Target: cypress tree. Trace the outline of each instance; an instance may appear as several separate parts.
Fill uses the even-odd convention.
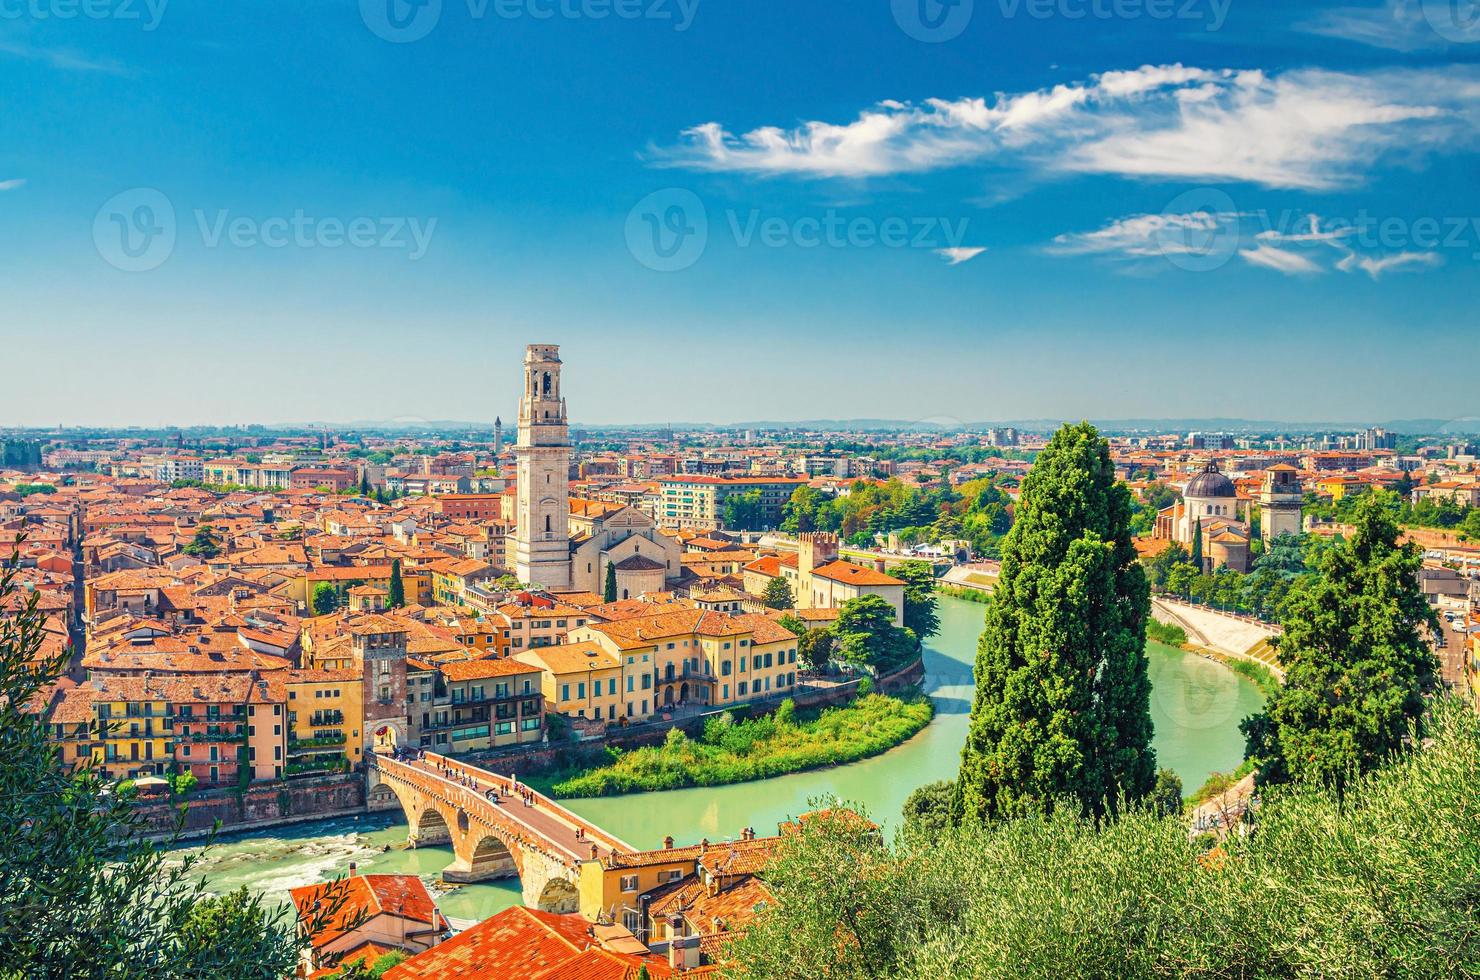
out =
[[[1416,544],[1398,545],[1399,529],[1387,506],[1387,493],[1368,494],[1357,506],[1354,535],[1323,555],[1318,579],[1299,586],[1289,601],[1279,648],[1287,682],[1268,703],[1265,713],[1244,721],[1250,756],[1260,763],[1260,782],[1307,780],[1328,784],[1341,793],[1349,777],[1372,770],[1400,748],[1424,712],[1424,692],[1434,684],[1438,664],[1423,637],[1423,628],[1437,626],[1421,591],[1418,576],[1423,558]]]
[[[1200,517],[1196,522],[1193,532],[1191,546],[1190,561],[1200,575],[1205,573],[1203,549],[1202,523]]]
[[[388,604],[390,608],[401,608],[405,603],[404,586],[400,559],[393,559],[391,569],[388,591]]]
[[[615,564],[609,561],[606,570],[603,595],[603,601],[608,603],[617,601],[617,581]]]
[[[1005,539],[1000,577],[979,643],[975,669],[976,693],[953,806],[953,818],[968,823],[1046,811],[1058,797],[1076,800],[1083,811],[1096,816],[1115,811],[1121,797],[1138,801],[1151,791],[1157,778],[1149,703],[1151,687],[1144,650],[1150,591],[1132,543],[1130,491],[1116,481],[1107,443],[1087,422],[1062,428],[1052,439],[1025,480],[1012,529]]]

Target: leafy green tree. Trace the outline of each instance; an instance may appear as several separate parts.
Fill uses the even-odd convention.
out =
[[[895,609],[885,599],[876,595],[864,595],[842,603],[837,620],[831,628],[837,644],[835,656],[844,662],[882,672],[901,666],[918,654],[919,642],[912,630],[894,624]]]
[[[288,918],[244,893],[207,900],[203,883],[190,883],[197,858],[174,862],[145,836],[150,829],[129,785],[111,783],[90,759],[73,768],[64,763],[43,712],[70,654],[47,659],[40,656],[46,622],[34,594],[21,604],[13,568],[0,575],[0,607],[19,610],[0,622],[0,976],[28,980],[197,980],[204,977],[277,979],[291,974],[303,944]],[[309,933],[343,906],[342,890],[307,922]],[[103,735],[91,726],[94,742]]]
[[[333,585],[322,581],[315,587],[312,597],[312,607],[315,614],[321,616],[331,614],[339,608],[341,603],[339,590]]]
[[[212,559],[220,555],[221,540],[219,536],[209,524],[203,524],[198,526],[191,540],[181,550],[186,554],[206,560]]]
[[[836,649],[836,636],[831,626],[807,631],[799,635],[798,646],[798,655],[803,664],[811,671],[822,671],[827,667]]]
[[[1040,812],[1060,797],[1074,799],[1085,813],[1096,815],[1115,810],[1121,798],[1134,802],[1151,792],[1155,779],[1148,667],[1144,652],[1150,592],[1130,536],[1130,492],[1116,481],[1107,443],[1089,423],[1064,426],[1054,435],[1025,480],[1013,528],[1006,539],[1000,577],[979,644],[975,672],[977,687],[955,803],[956,819],[969,823]]]
[[[603,602],[610,603],[617,601],[618,587],[615,562],[608,561],[606,568],[603,592]]]
[[[1181,778],[1172,770],[1163,768],[1157,772],[1155,784],[1147,800],[1152,811],[1160,815],[1171,816],[1180,815],[1183,809],[1183,784]]]
[[[779,617],[778,624],[787,629],[799,638],[808,633],[808,627],[800,618],[791,612],[788,612]]]
[[[1268,571],[1287,576],[1297,575],[1305,570],[1305,558],[1300,538],[1289,533],[1280,535],[1270,542],[1267,550],[1255,563],[1255,571]]]
[[[1423,558],[1416,544],[1398,545],[1399,529],[1385,506],[1383,491],[1367,495],[1356,512],[1354,535],[1325,554],[1318,579],[1300,586],[1290,600],[1279,647],[1287,682],[1268,703],[1264,713],[1245,722],[1249,756],[1258,763],[1261,782],[1307,780],[1334,785],[1339,794],[1352,776],[1370,771],[1401,748],[1424,713],[1424,692],[1433,686],[1438,665],[1424,638],[1424,629],[1437,626],[1417,581]]]
[[[925,561],[906,561],[893,568],[893,576],[905,582],[903,615],[904,625],[923,640],[937,634],[940,628],[940,622],[937,610],[936,579],[932,565]]]
[[[794,608],[794,599],[790,585],[784,578],[779,576],[769,580],[765,589],[763,600],[767,608],[778,610],[785,610]]]
[[[954,781],[943,780],[922,785],[912,792],[903,805],[902,814],[906,831],[937,838],[952,828],[951,808],[955,792]]]
[[[400,558],[392,559],[388,590],[388,606],[393,609],[403,607],[405,603],[405,592],[402,574],[402,566]]]
[[[752,531],[764,529],[764,511],[762,494],[758,489],[743,493],[731,494],[726,497],[721,507],[723,525],[730,530]]]
[[[1160,589],[1168,588],[1172,570],[1179,565],[1190,567],[1191,556],[1179,543],[1173,542],[1147,563],[1148,578],[1153,586]]]

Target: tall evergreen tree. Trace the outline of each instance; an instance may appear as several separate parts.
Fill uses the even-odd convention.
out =
[[[1202,524],[1201,517],[1195,523],[1192,535],[1190,561],[1199,575],[1204,574],[1206,570],[1204,562]]]
[[[903,615],[904,625],[914,631],[922,640],[939,633],[940,623],[937,609],[936,580],[933,566],[927,561],[911,560],[894,567],[893,576],[905,582],[903,601]]]
[[[606,569],[603,596],[603,601],[607,603],[615,602],[617,599],[617,589],[618,591],[615,563],[608,561]]]
[[[393,559],[392,563],[388,589],[388,604],[390,608],[399,608],[405,605],[405,596],[401,559]]]
[[[1157,778],[1149,703],[1151,687],[1144,650],[1150,591],[1132,543],[1130,491],[1116,481],[1107,443],[1088,422],[1061,428],[1037,459],[1023,486],[1013,526],[1004,543],[1000,577],[979,644],[975,672],[977,689],[952,812],[957,822],[974,822],[1044,811],[1059,797],[1074,798],[1085,812],[1096,815],[1115,810],[1120,799],[1139,800],[1151,792]]]
[[[1423,637],[1423,628],[1437,626],[1417,580],[1423,557],[1417,545],[1398,545],[1399,530],[1385,503],[1386,493],[1368,494],[1357,506],[1353,536],[1332,548],[1321,558],[1319,578],[1298,585],[1288,603],[1279,650],[1287,681],[1262,713],[1244,722],[1250,756],[1258,761],[1261,781],[1310,780],[1330,784],[1340,791],[1350,776],[1372,770],[1399,748],[1424,711],[1424,692],[1433,685],[1437,664]]]
[[[778,576],[769,580],[765,588],[763,601],[767,608],[778,610],[786,610],[794,608],[794,597],[790,585],[783,577]]]

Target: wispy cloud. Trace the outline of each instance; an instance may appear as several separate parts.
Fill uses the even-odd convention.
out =
[[[1429,252],[1405,252],[1379,257],[1364,257],[1352,252],[1340,261],[1337,267],[1343,271],[1364,271],[1375,281],[1388,272],[1440,265],[1442,261],[1437,254]]]
[[[936,254],[941,256],[952,266],[961,265],[977,257],[988,250],[984,247],[950,247],[936,250]]]
[[[1475,144],[1480,116],[1480,68],[1461,66],[1345,73],[1306,69],[1275,74],[1254,70],[1208,70],[1175,64],[1096,74],[1085,82],[1020,93],[952,100],[882,101],[848,122],[809,121],[793,128],[762,126],[737,135],[716,121],[686,129],[676,145],[652,150],[657,165],[768,176],[792,175],[819,178],[870,178],[989,163],[1051,173],[1080,172],[1142,177],[1251,182],[1269,187],[1325,190],[1359,182],[1384,158],[1402,153],[1406,158]]]
[[[128,75],[127,69],[117,62],[109,59],[96,59],[70,49],[41,47],[13,40],[0,41],[0,54],[37,62],[59,70],[85,72],[96,72],[118,75]]]
[[[1448,42],[1435,29],[1432,23],[1425,17],[1421,0],[1384,0],[1373,5],[1340,7],[1322,12],[1298,24],[1298,28],[1310,33],[1347,40],[1374,47],[1403,52],[1410,52],[1445,46]]]
[[[1044,251],[1059,256],[1096,256],[1120,262],[1130,272],[1156,271],[1159,259],[1184,268],[1216,269],[1236,253],[1250,265],[1288,275],[1315,275],[1334,271],[1367,273],[1374,281],[1389,272],[1442,265],[1441,256],[1431,251],[1408,251],[1385,255],[1365,253],[1373,244],[1364,240],[1353,225],[1326,224],[1318,215],[1307,215],[1301,220],[1287,220],[1289,215],[1281,215],[1273,228],[1268,213],[1226,210],[1132,215],[1111,222],[1098,230],[1058,235]]]
[[[1053,255],[1105,255],[1132,259],[1206,253],[1210,243],[1222,237],[1238,234],[1239,215],[1235,213],[1192,212],[1188,213],[1139,214],[1117,220],[1096,231],[1058,235],[1047,250]]]
[[[26,179],[12,179],[0,180],[0,192],[16,190],[22,187],[26,184]]]
[[[1317,274],[1328,271],[1301,254],[1265,245],[1261,245],[1253,249],[1243,250],[1239,253],[1242,258],[1251,264],[1291,275],[1302,275]]]

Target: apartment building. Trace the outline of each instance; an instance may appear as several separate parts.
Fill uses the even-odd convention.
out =
[[[760,500],[760,520],[766,526],[774,526],[781,521],[783,506],[798,487],[809,482],[804,478],[694,475],[661,478],[657,481],[661,495],[658,516],[660,525],[667,528],[704,530],[718,530],[724,528],[724,504],[730,497],[758,492]]]

